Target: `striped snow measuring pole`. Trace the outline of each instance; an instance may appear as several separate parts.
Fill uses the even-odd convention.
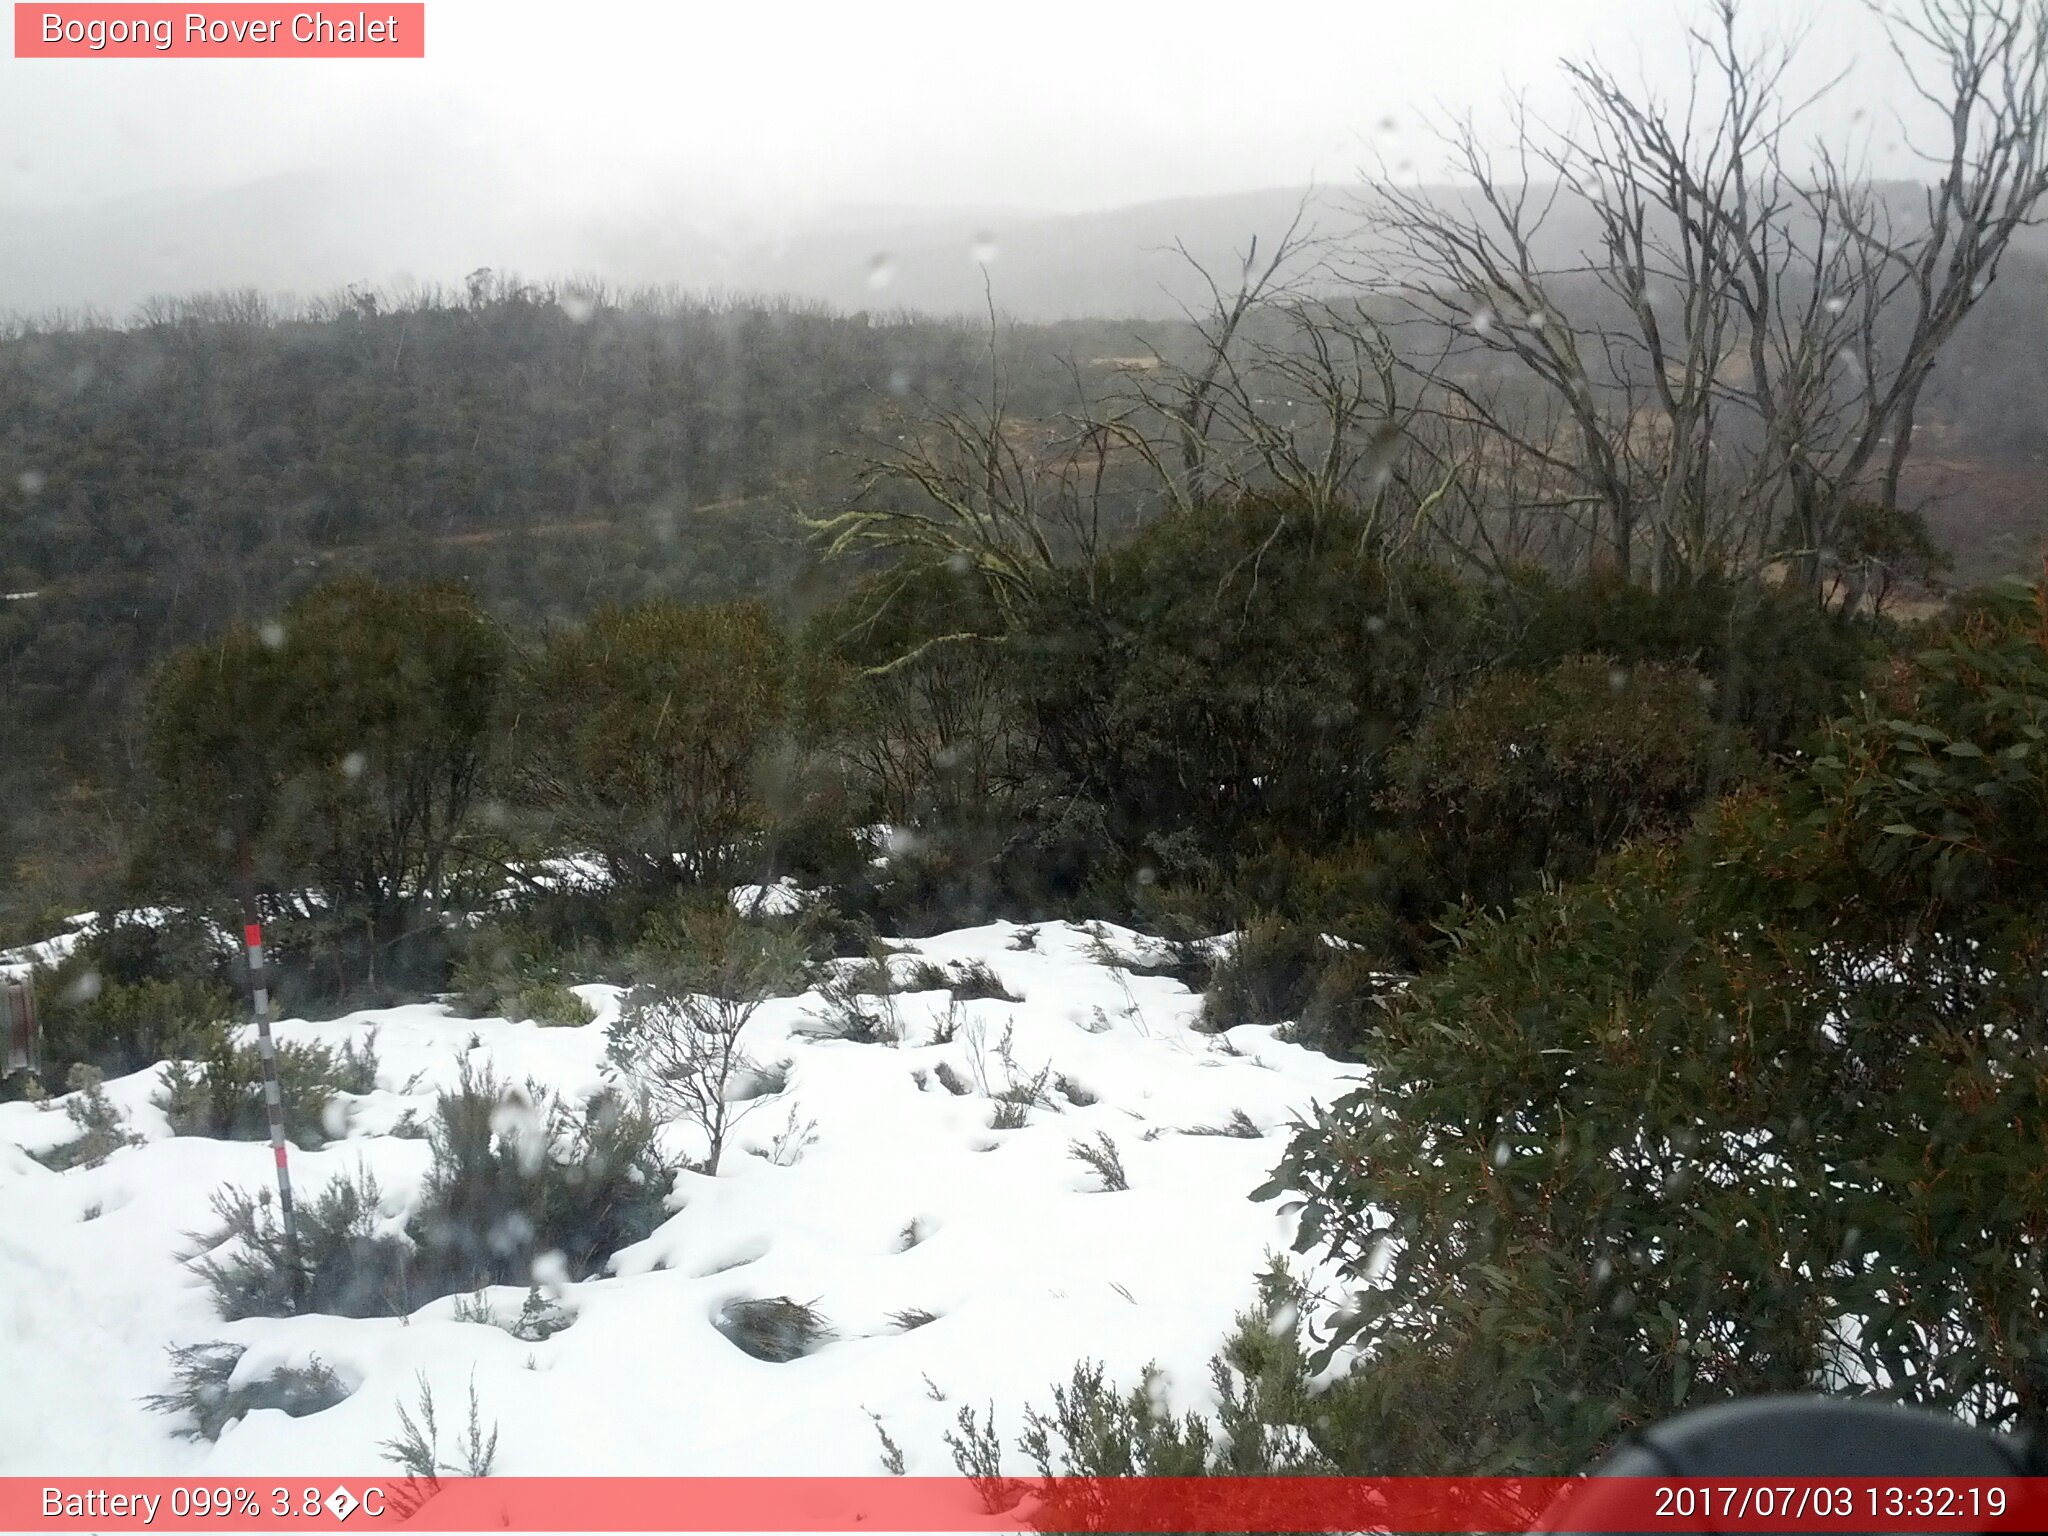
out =
[[[303,1275],[288,1164],[280,1082],[270,1024],[269,998],[263,971],[263,943],[260,923],[249,923],[244,928],[266,1110],[275,1163],[282,1224],[295,1304],[302,1297]]]

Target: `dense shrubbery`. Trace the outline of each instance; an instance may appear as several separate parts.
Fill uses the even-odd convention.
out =
[[[1673,831],[1700,802],[1841,703],[1864,680],[1871,633],[1785,595],[1704,583],[1653,596],[1603,578],[1569,587],[1533,575],[1494,591],[1384,556],[1346,522],[1264,500],[1162,518],[1088,564],[1053,568],[999,606],[973,570],[910,566],[880,575],[793,635],[761,606],[604,608],[579,628],[554,630],[515,668],[458,593],[341,583],[302,601],[270,635],[241,629],[164,667],[152,715],[161,804],[200,812],[154,840],[142,874],[214,892],[251,890],[271,915],[287,1000],[429,991],[452,981],[467,1010],[576,1021],[583,1013],[561,989],[632,949],[645,917],[682,892],[793,871],[832,887],[812,921],[915,934],[992,917],[1113,916],[1210,933],[1267,912],[1349,940],[1393,968],[1434,963],[1443,913],[1466,901],[1498,906],[1543,877],[1572,878],[1625,837]],[[515,858],[595,856],[610,880],[604,891],[529,888],[516,964],[491,942],[506,925],[448,929],[450,912],[475,911]],[[879,863],[856,829],[878,821],[893,828]],[[269,718],[292,697],[290,730]]]
[[[1414,840],[1408,878],[1434,896],[1431,907],[1467,900],[1500,907],[1540,876],[1574,880],[1588,873],[1599,856],[1632,837],[1669,833],[1683,827],[1706,797],[1753,766],[1747,743],[1716,723],[1710,711],[1711,683],[1699,674],[1650,661],[1627,666],[1604,657],[1574,657],[1541,674],[1500,672],[1428,719],[1391,754],[1381,808],[1401,838]]]
[[[1041,1529],[1101,1530],[1099,1490],[1089,1480],[1143,1476],[1339,1475],[1356,1459],[1355,1444],[1369,1429],[1356,1408],[1356,1387],[1347,1380],[1318,1385],[1312,1378],[1303,1332],[1307,1293],[1277,1264],[1260,1278],[1257,1303],[1239,1316],[1223,1348],[1210,1360],[1213,1419],[1191,1410],[1173,1411],[1154,1371],[1126,1392],[1109,1385],[1100,1364],[1078,1363],[1067,1383],[1054,1385],[1049,1410],[1029,1409],[1017,1443],[1043,1479],[1072,1479],[1033,1488],[1050,1500]],[[1003,1447],[993,1411],[982,1421],[967,1407],[946,1439],[958,1470],[972,1480],[991,1514],[1013,1507],[1026,1490],[1000,1474]]]
[[[442,973],[440,918],[457,873],[457,843],[485,779],[505,661],[503,639],[466,592],[452,584],[391,588],[347,577],[310,592],[264,629],[239,625],[208,645],[178,652],[163,665],[151,687],[147,737],[157,793],[141,877],[196,903],[291,919],[277,934],[277,986],[285,999],[334,997],[432,985]]]
[[[459,937],[452,977],[455,1010],[469,1017],[499,1017],[514,1021],[529,1020],[551,1026],[573,1026],[589,1023],[595,1014],[570,988],[573,982],[595,978],[581,974],[568,956],[538,924],[516,919],[484,921]]]
[[[1162,879],[1186,879],[1229,862],[1257,832],[1309,844],[1368,826],[1384,754],[1449,689],[1478,653],[1474,596],[1438,570],[1392,566],[1360,548],[1343,530],[1263,505],[1153,523],[1088,574],[1053,590],[1012,643],[1024,713],[1045,771],[1067,792],[1100,808],[1102,835],[1132,870],[1149,867]]]
[[[770,820],[768,781],[787,731],[789,644],[779,624],[757,603],[691,608],[651,602],[636,607],[600,609],[583,627],[549,635],[524,682],[515,740],[517,792],[541,814],[554,845],[596,854],[616,884],[665,893],[685,884],[732,879],[751,867],[752,848]]]
[[[1314,993],[1321,974],[1331,961],[1334,949],[1316,928],[1269,916],[1259,916],[1232,938],[1227,949],[1213,964],[1204,996],[1201,1020],[1203,1027],[1220,1031],[1244,1023],[1270,1024],[1298,1020]]]
[[[2048,1407],[2048,1365],[2040,1351],[2048,1080],[2041,1028],[2043,868],[2048,866],[2048,607],[2010,600],[1923,655],[1893,693],[1837,723],[1781,793],[1737,796],[1717,812],[1698,846],[1643,844],[1581,885],[1527,896],[1512,914],[1469,922],[1449,965],[1391,1008],[1366,1051],[1370,1082],[1299,1133],[1273,1187],[1307,1195],[1302,1243],[1328,1252],[1361,1288],[1327,1340],[1372,1351],[1356,1385],[1375,1430],[1351,1471],[1571,1470],[1621,1431],[1685,1405],[1771,1389],[1871,1390],[1998,1424],[2039,1423]]]
[[[39,968],[33,977],[43,1037],[44,1085],[56,1088],[75,1064],[86,1064],[109,1076],[126,1075],[177,1054],[210,1027],[235,1015],[239,1008],[226,983],[231,971],[211,928],[195,919],[165,913],[150,921],[119,920],[88,933],[57,965]]]
[[[411,1253],[405,1238],[390,1230],[380,1211],[383,1192],[365,1169],[353,1179],[339,1178],[308,1199],[302,1194],[295,1209],[299,1264],[295,1270],[271,1190],[221,1189],[212,1200],[216,1226],[195,1235],[191,1266],[202,1278],[223,1321],[255,1317],[286,1317],[303,1310],[349,1317],[404,1315],[417,1303],[411,1282]]]
[[[1742,731],[1762,750],[1775,752],[1794,745],[1820,722],[1846,708],[1866,682],[1881,648],[1870,624],[1824,611],[1804,594],[1746,583],[1707,580],[1655,592],[1606,573],[1568,584],[1532,571],[1501,595],[1502,628],[1508,639],[1501,661],[1511,667],[1540,670],[1578,655],[1599,654],[1625,667],[1652,662],[1696,671],[1713,683],[1716,717]]]

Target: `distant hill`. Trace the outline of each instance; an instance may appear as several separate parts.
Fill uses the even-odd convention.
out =
[[[516,212],[531,202],[480,166],[438,162],[367,182],[336,175],[276,177],[220,191],[173,193],[17,210],[0,225],[0,310],[96,307],[119,316],[150,295],[249,286],[280,293],[324,294],[354,283],[390,287],[418,281],[451,285],[481,265],[534,277],[592,274],[612,283],[792,295],[849,310],[910,308],[941,313],[979,313],[985,306],[984,270],[998,308],[1026,322],[1085,317],[1165,318],[1200,298],[1200,281],[1173,248],[1177,241],[1210,270],[1226,274],[1254,234],[1270,246],[1301,208],[1320,233],[1342,240],[1357,234],[1367,202],[1361,186],[1288,187],[1157,201],[1070,215],[1011,208],[926,209],[850,205],[741,221],[695,210],[680,193],[671,206],[608,209],[588,218],[548,218]],[[1595,236],[1590,220],[1567,207],[1547,233],[1558,256],[1573,254]],[[2020,247],[2048,255],[2048,231],[2026,231]]]

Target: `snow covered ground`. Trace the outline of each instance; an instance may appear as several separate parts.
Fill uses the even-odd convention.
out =
[[[870,1474],[882,1471],[876,1414],[916,1475],[953,1471],[941,1437],[963,1405],[994,1409],[1007,1443],[1078,1358],[1099,1357],[1124,1384],[1157,1360],[1177,1407],[1206,1402],[1206,1362],[1252,1294],[1255,1273],[1293,1234],[1278,1204],[1247,1199],[1277,1159],[1291,1118],[1347,1089],[1347,1068],[1250,1025],[1216,1038],[1191,1028],[1198,1000],[1177,982],[1104,964],[1107,949],[1136,959],[1146,941],[1105,926],[994,924],[899,946],[902,956],[987,963],[1022,1002],[961,1002],[955,1039],[933,1044],[948,993],[899,994],[904,1040],[894,1047],[817,1037],[818,995],[772,1001],[750,1023],[746,1045],[759,1060],[791,1062],[786,1087],[741,1123],[717,1177],[681,1175],[665,1226],[617,1258],[613,1274],[558,1290],[575,1323],[538,1344],[457,1316],[457,1298],[441,1298],[404,1319],[297,1318],[221,1324],[182,1255],[221,1184],[270,1185],[268,1146],[173,1137],[153,1102],[159,1068],[107,1084],[141,1141],[94,1167],[54,1173],[29,1157],[76,1134],[60,1107],[0,1106],[0,1474],[362,1474],[386,1471],[378,1449],[426,1376],[447,1426],[461,1419],[470,1382],[500,1431],[499,1474]],[[429,1160],[425,1140],[389,1134],[409,1109],[424,1121],[465,1055],[573,1098],[595,1089],[617,990],[582,988],[599,1019],[582,1029],[454,1017],[432,1004],[280,1024],[279,1039],[339,1042],[377,1031],[378,1089],[351,1101],[344,1137],[290,1159],[300,1197],[364,1166],[378,1179],[393,1226],[402,1226]],[[177,1423],[139,1401],[170,1386],[165,1347],[219,1339],[247,1346],[238,1380],[319,1356],[353,1391],[342,1404],[302,1419],[258,1410],[210,1444],[177,1438]],[[731,1300],[784,1296],[814,1305],[836,1336],[804,1358],[774,1365],[742,1353],[712,1321]],[[1048,1065],[1077,1091],[1015,1130],[993,1130],[991,1097],[950,1092],[936,1073],[942,1061],[961,1082],[996,1087]],[[1111,1194],[1069,1148],[1100,1131],[1115,1139],[1131,1188]],[[1187,1134],[1229,1122],[1240,1110],[1260,1137]],[[526,1294],[506,1287],[489,1298],[508,1321]],[[937,1315],[911,1330],[892,1318],[909,1308]],[[678,1124],[676,1150],[702,1153]]]

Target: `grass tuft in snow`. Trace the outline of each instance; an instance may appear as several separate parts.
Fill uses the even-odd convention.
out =
[[[812,1305],[781,1297],[734,1300],[721,1309],[713,1321],[719,1332],[743,1352],[755,1358],[772,1363],[787,1363],[808,1354],[833,1337],[831,1326]]]
[[[215,1441],[228,1425],[256,1409],[275,1409],[295,1418],[308,1416],[339,1404],[349,1396],[349,1390],[318,1356],[310,1356],[304,1366],[282,1366],[262,1378],[232,1386],[233,1374],[247,1347],[217,1341],[169,1349],[175,1386],[171,1392],[146,1396],[143,1403],[153,1411],[186,1416],[189,1422],[174,1429],[183,1438]]]
[[[395,1436],[381,1445],[384,1458],[417,1484],[413,1497],[420,1498],[438,1487],[441,1476],[485,1477],[491,1475],[497,1450],[499,1427],[494,1420],[487,1434],[483,1427],[481,1407],[473,1376],[469,1384],[467,1425],[452,1454],[459,1460],[444,1460],[441,1454],[435,1400],[425,1373],[420,1373],[417,1418],[401,1401],[397,1406],[400,1428]]]
[[[175,1386],[167,1393],[147,1395],[142,1401],[153,1411],[182,1416],[188,1421],[173,1431],[187,1439],[217,1440],[227,1425],[257,1409],[275,1409],[295,1418],[321,1412],[344,1401],[350,1393],[334,1372],[315,1355],[302,1366],[281,1366],[265,1377],[235,1385],[230,1382],[247,1346],[216,1341],[169,1349]]]
[[[1257,1123],[1241,1108],[1233,1108],[1227,1121],[1219,1125],[1193,1125],[1180,1128],[1182,1134],[1196,1136],[1213,1136],[1246,1139],[1260,1139],[1264,1133]]]
[[[1055,1075],[1052,1080],[1054,1090],[1070,1104],[1076,1107],[1087,1107],[1099,1102],[1099,1096],[1068,1075],[1061,1073]]]
[[[1099,1176],[1103,1192],[1127,1192],[1130,1187],[1115,1141],[1106,1131],[1098,1131],[1093,1142],[1078,1139],[1070,1143],[1069,1156],[1091,1168]]]
[[[892,1476],[901,1476],[905,1474],[906,1464],[903,1452],[900,1446],[887,1431],[880,1414],[870,1410],[864,1410],[872,1422],[882,1446],[881,1462],[885,1470]]]
[[[956,1427],[943,1435],[958,1470],[972,1483],[987,1515],[1002,1514],[1014,1508],[1025,1494],[1025,1484],[1002,1475],[1002,1448],[996,1428],[994,1402],[989,1403],[985,1421],[978,1421],[971,1406],[963,1405],[957,1414]]]
[[[823,1005],[814,1017],[819,1032],[833,1038],[859,1044],[898,1045],[905,1035],[894,991],[889,988],[887,967],[872,961],[868,966],[853,968],[825,978],[817,987]],[[882,978],[879,991],[869,970],[879,970]]]
[[[991,1000],[1011,1003],[1022,1003],[1023,998],[1009,990],[998,973],[986,961],[975,959],[944,966],[929,960],[919,960],[910,968],[903,991],[949,991],[956,1002]]]
[[[900,1310],[890,1314],[890,1319],[901,1332],[908,1332],[927,1325],[937,1320],[939,1315],[927,1309],[914,1307]]]

